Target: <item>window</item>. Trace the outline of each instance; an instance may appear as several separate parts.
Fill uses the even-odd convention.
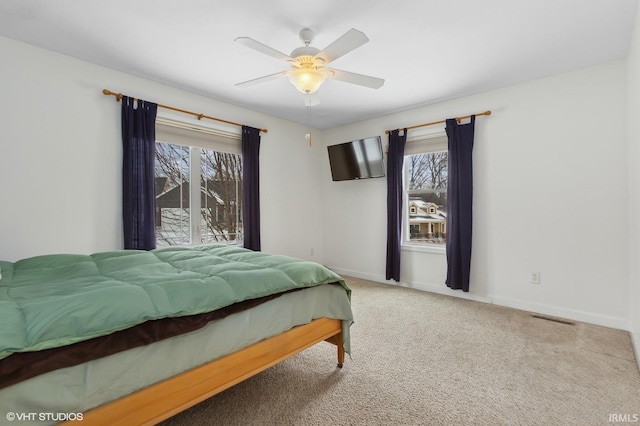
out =
[[[405,204],[403,223],[403,244],[404,248],[413,247],[444,247],[446,242],[447,222],[446,212],[447,202],[447,176],[448,156],[446,146],[447,140],[445,135],[439,134],[433,137],[408,141],[404,159],[404,192],[403,197]]]
[[[156,237],[158,246],[185,245],[213,242],[237,243],[243,240],[242,227],[242,164],[241,155],[237,152],[224,152],[240,148],[239,137],[207,135],[201,131],[197,132],[192,125],[188,130],[172,122],[159,120],[156,130],[156,159],[155,172],[156,194]],[[216,142],[220,137],[234,140],[236,146]]]

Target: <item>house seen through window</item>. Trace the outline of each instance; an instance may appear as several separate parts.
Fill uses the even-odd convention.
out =
[[[444,246],[446,242],[447,224],[447,172],[448,158],[446,148],[442,151],[443,145],[441,138],[439,142],[418,144],[408,151],[404,158],[404,194],[405,205],[403,223],[404,244],[430,246]]]

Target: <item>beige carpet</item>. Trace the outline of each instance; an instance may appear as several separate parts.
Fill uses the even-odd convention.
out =
[[[353,291],[355,323],[352,327],[352,354],[341,371],[335,368],[335,348],[327,343],[322,343],[166,421],[165,426],[200,425],[587,425],[640,424],[640,375],[627,332],[581,323],[570,325],[536,318],[527,312],[362,280],[346,278]]]

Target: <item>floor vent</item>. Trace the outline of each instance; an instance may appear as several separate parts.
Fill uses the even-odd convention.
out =
[[[532,315],[532,317],[539,319],[545,320],[568,325],[575,326],[575,323],[567,320],[565,320],[549,317],[538,315]]]

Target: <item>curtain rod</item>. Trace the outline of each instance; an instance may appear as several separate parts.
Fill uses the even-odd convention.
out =
[[[446,120],[440,120],[438,121],[437,121],[406,127],[407,130],[438,124],[446,123]],[[470,118],[472,116],[470,115],[465,115],[467,116],[455,117],[455,118],[457,122],[459,122],[464,119]],[[491,115],[491,111],[488,110],[482,113],[472,114],[478,116],[487,115]],[[388,134],[392,132],[394,130],[385,130],[385,133]],[[396,129],[399,130],[403,130],[401,129]]]
[[[205,118],[228,124],[229,124],[241,127],[243,126],[243,124],[230,121],[202,114],[195,113],[187,110],[181,109],[175,107],[159,104],[157,103],[158,107],[196,116],[200,120]],[[124,94],[113,92],[107,89],[103,89],[103,95],[110,95],[115,96],[117,101],[121,100]],[[268,129],[260,129],[260,131],[264,133],[268,133]],[[137,97],[135,100],[138,101]]]

